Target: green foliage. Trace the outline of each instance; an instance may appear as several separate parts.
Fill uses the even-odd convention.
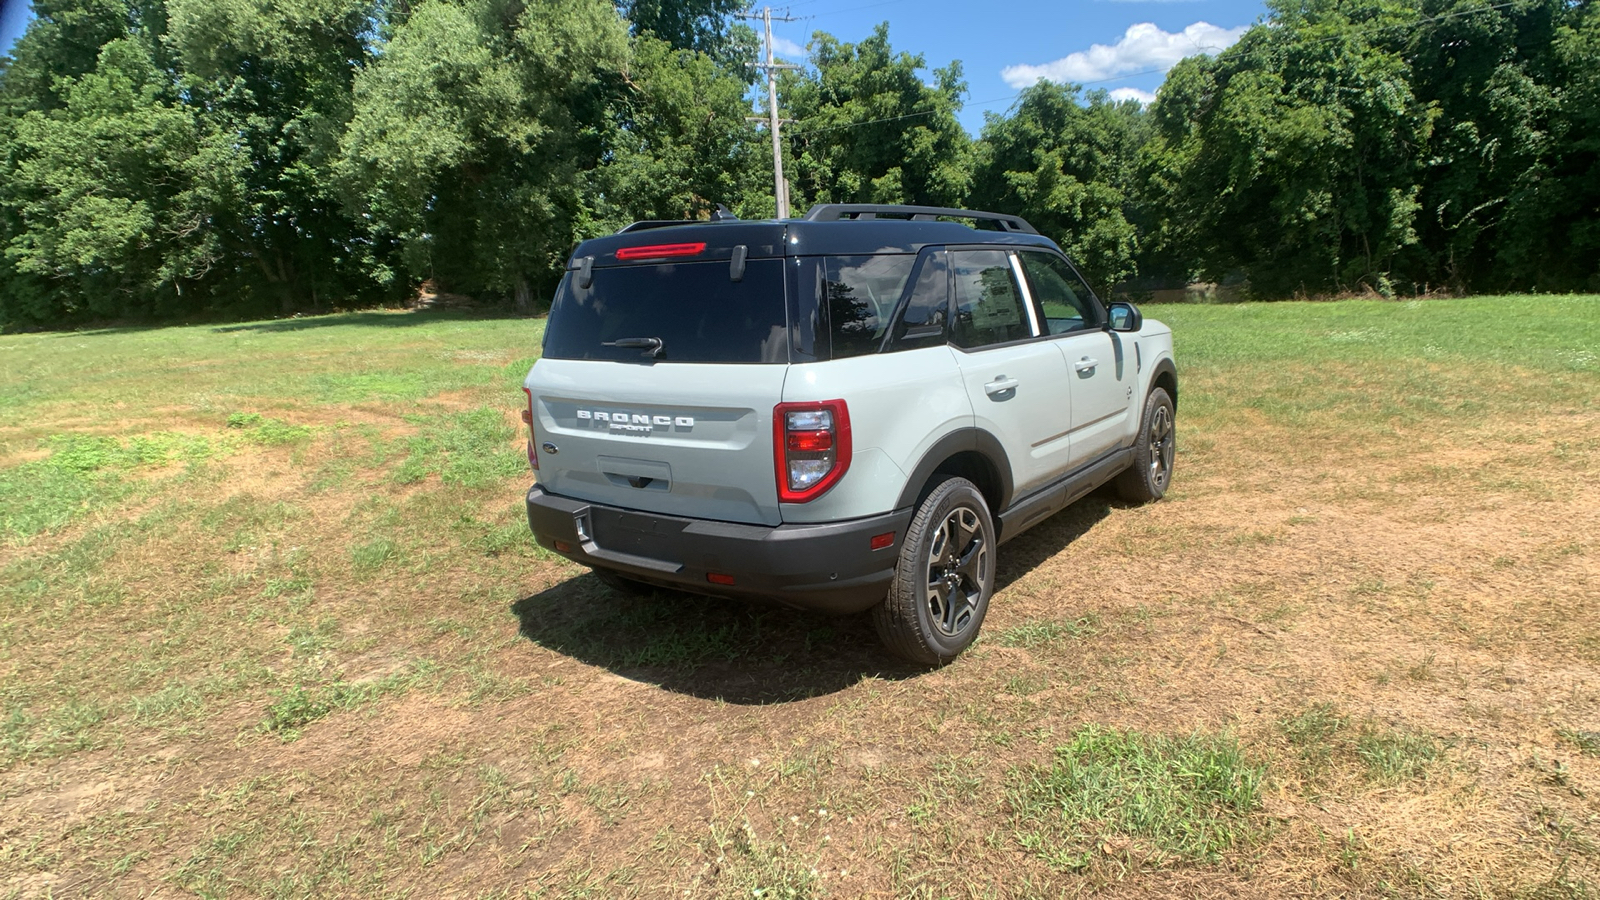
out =
[[[989,114],[977,155],[971,201],[973,207],[1019,214],[1072,255],[1087,279],[1100,293],[1135,273],[1140,237],[1130,217],[1137,199],[1139,150],[1145,139],[1146,119],[1136,102],[1113,103],[1102,90],[1081,98],[1075,86],[1040,82],[1026,91],[1007,116]]]
[[[785,132],[790,143],[785,172],[794,184],[796,213],[804,211],[803,202],[855,202],[960,205],[971,183],[971,142],[955,117],[967,88],[959,61],[933,71],[933,85],[925,82],[926,59],[920,54],[895,53],[890,46],[886,22],[859,44],[844,43],[825,33],[816,32],[810,46],[810,62],[816,73],[787,74],[779,81],[783,103],[799,124]]]
[[[0,73],[0,328],[219,315],[238,317],[390,302],[429,280],[439,289],[513,303],[525,313],[553,289],[572,244],[640,218],[704,218],[721,202],[749,218],[773,212],[767,140],[749,122],[755,33],[734,21],[734,0],[417,0],[38,0],[35,19]],[[1600,13],[1594,3],[1536,0],[1503,7],[1472,0],[1280,0],[1234,47],[1174,67],[1150,110],[1071,85],[1035,84],[974,143],[956,120],[966,93],[960,60],[930,71],[923,55],[892,50],[886,23],[855,44],[818,31],[804,68],[779,77],[794,212],[815,201],[965,205],[1022,214],[1071,253],[1098,289],[1176,287],[1196,278],[1241,283],[1261,299],[1355,291],[1388,296],[1427,289],[1600,291]]]
[[[1212,861],[1253,834],[1250,816],[1259,806],[1265,767],[1245,761],[1232,737],[1197,734],[1179,737],[1124,732],[1090,725],[1077,732],[1071,744],[1058,748],[1050,765],[1028,767],[1014,774],[1008,798],[1019,826],[1018,837],[1024,847],[1062,869],[1088,868],[1096,854],[1133,840],[1129,852],[1154,864],[1181,860]]]

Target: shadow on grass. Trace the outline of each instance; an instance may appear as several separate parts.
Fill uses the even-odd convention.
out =
[[[1059,553],[1109,515],[1112,509],[1126,506],[1108,486],[1099,489],[1007,543],[999,549],[996,575],[995,592],[1000,591]]]
[[[746,705],[792,702],[841,691],[867,678],[900,679],[922,674],[927,669],[898,661],[883,650],[866,615],[839,617],[660,589],[637,597],[606,588],[593,574],[583,574],[516,602],[510,608],[520,621],[520,633],[531,642],[626,677],[699,698]]]
[[[337,326],[357,326],[391,328],[407,327],[452,321],[470,321],[529,318],[508,309],[485,308],[481,309],[433,309],[382,312],[372,311],[341,313],[216,326],[211,330],[218,333],[252,332],[261,333],[282,333]]]
[[[611,590],[591,574],[584,574],[515,602],[510,611],[519,618],[521,635],[535,644],[638,681],[701,698],[751,705],[791,702],[841,691],[867,678],[902,679],[924,674],[928,669],[898,661],[882,648],[867,616],[836,617],[659,589],[640,597]],[[1058,553],[1110,513],[1113,501],[1098,494],[1080,501],[1006,545],[999,553],[996,590],[1003,588]]]

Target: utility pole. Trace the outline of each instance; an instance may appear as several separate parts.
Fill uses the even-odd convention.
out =
[[[786,218],[790,215],[787,184],[783,174],[780,127],[784,120],[779,117],[776,87],[776,72],[781,69],[799,69],[799,66],[777,63],[774,57],[772,27],[774,19],[781,22],[797,21],[791,16],[774,17],[770,6],[765,6],[759,16],[752,14],[740,14],[741,18],[753,19],[760,18],[764,23],[766,64],[756,66],[764,69],[766,75],[769,107],[767,120],[771,134],[774,170],[775,203],[777,218]]]

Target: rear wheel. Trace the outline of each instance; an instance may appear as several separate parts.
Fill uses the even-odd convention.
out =
[[[1134,461],[1132,466],[1118,478],[1116,484],[1119,495],[1130,502],[1144,503],[1162,499],[1169,485],[1175,460],[1175,408],[1166,390],[1158,387],[1150,392],[1144,408],[1140,433],[1134,448]]]
[[[907,531],[887,598],[872,611],[874,625],[885,646],[894,654],[915,663],[934,666],[949,663],[977,638],[993,588],[996,538],[988,503],[971,481],[954,477],[939,484],[920,505]]]

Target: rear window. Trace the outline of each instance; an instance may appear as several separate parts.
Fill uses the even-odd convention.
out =
[[[543,355],[550,358],[634,361],[650,358],[641,347],[606,346],[611,342],[653,338],[660,341],[659,362],[725,363],[786,363],[788,359],[782,261],[777,259],[749,259],[742,281],[732,282],[728,260],[593,269],[592,283],[585,289],[570,271],[560,284],[548,321]]]

